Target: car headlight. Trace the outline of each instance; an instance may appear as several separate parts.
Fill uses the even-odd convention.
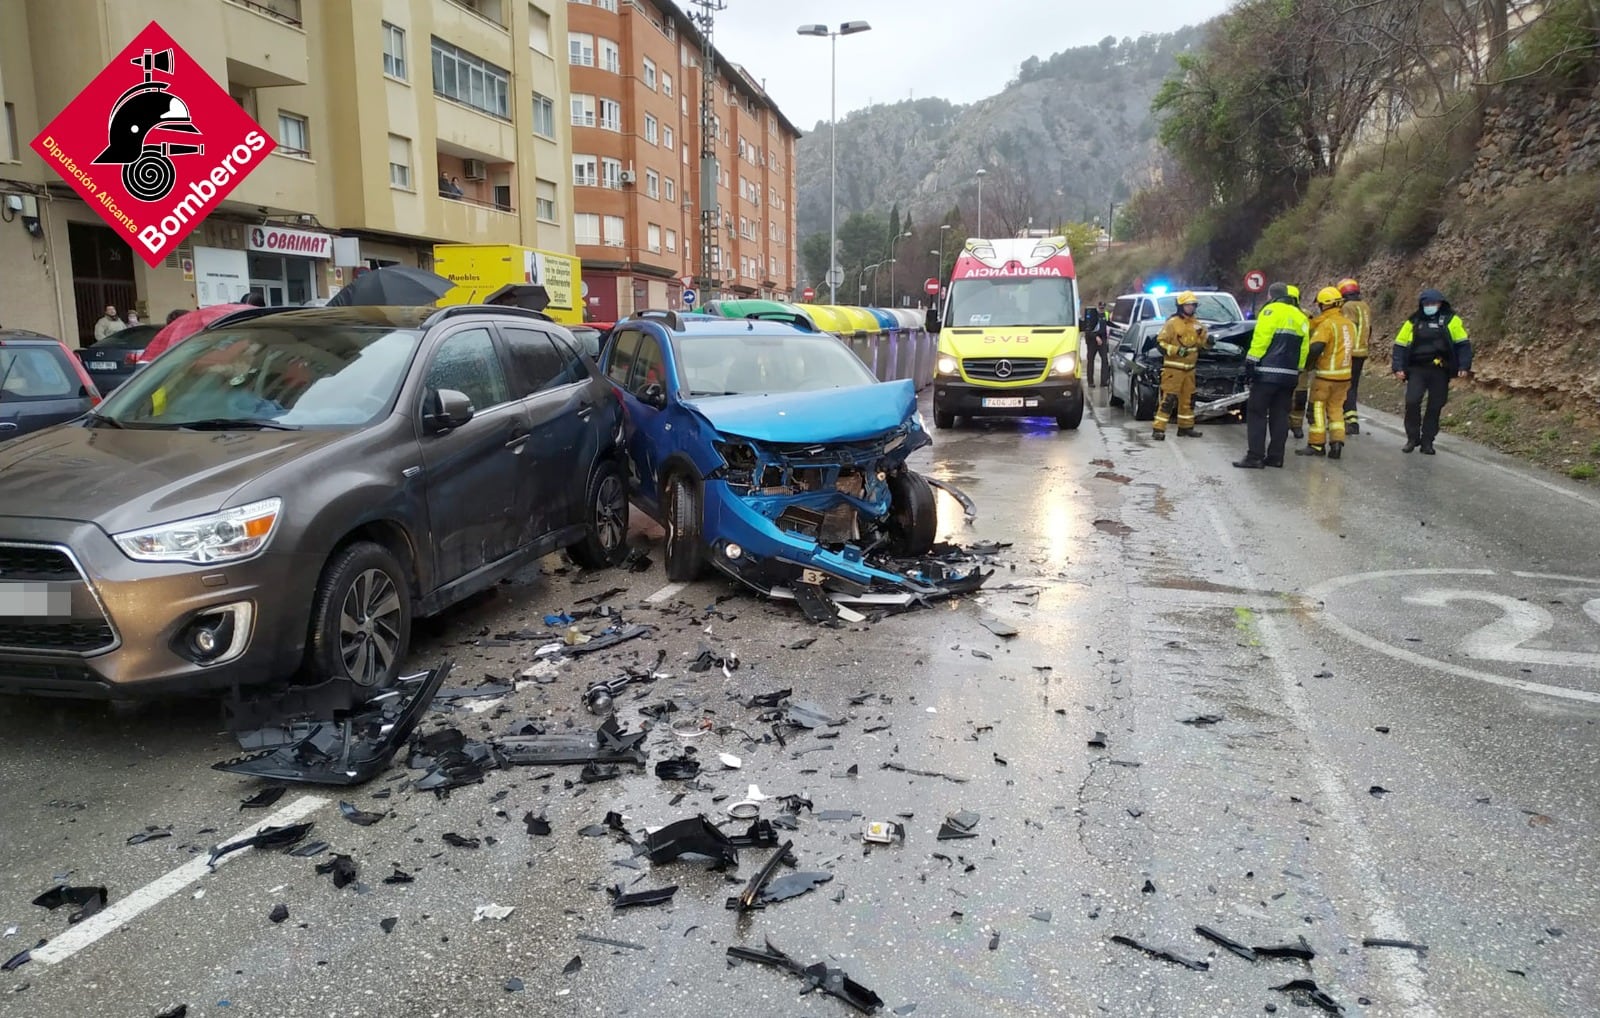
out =
[[[956,357],[946,354],[942,354],[938,356],[936,363],[936,370],[937,374],[947,376],[953,376],[959,373],[959,362]]]
[[[1071,353],[1065,353],[1057,356],[1054,360],[1052,366],[1054,372],[1059,375],[1070,376],[1075,373],[1076,363],[1075,355]]]
[[[270,542],[280,515],[282,500],[275,497],[204,516],[115,535],[114,539],[122,551],[132,559],[149,562],[182,562],[205,564],[240,560],[256,554]]]

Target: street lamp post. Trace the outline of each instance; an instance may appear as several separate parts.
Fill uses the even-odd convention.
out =
[[[935,275],[942,281],[944,273],[943,264],[945,241],[946,235],[952,228],[951,224],[946,223],[940,226],[940,248],[938,253],[939,259],[937,266]]]
[[[891,238],[889,263],[890,267],[889,281],[892,307],[896,299],[895,292],[895,247],[899,239],[911,238],[912,231],[906,231],[896,236]],[[876,291],[874,295],[876,303]]]
[[[836,287],[839,280],[835,271],[837,254],[837,208],[836,204],[837,182],[837,111],[836,106],[837,86],[837,36],[855,34],[870,30],[870,25],[864,21],[850,21],[842,23],[836,32],[821,24],[801,25],[796,32],[801,35],[830,38],[831,53],[830,88],[830,234],[829,263],[827,274],[831,301],[837,303]]]
[[[978,186],[977,195],[977,235],[981,237],[985,236],[983,229],[983,182],[987,173],[986,169],[979,168],[976,172]]]
[[[881,261],[865,267],[863,270],[870,269],[873,275],[872,287],[873,297],[873,303],[876,304],[876,296],[877,276],[878,270],[883,263]],[[867,291],[867,286],[864,283],[860,288],[863,294]],[[866,302],[863,299],[863,306]]]

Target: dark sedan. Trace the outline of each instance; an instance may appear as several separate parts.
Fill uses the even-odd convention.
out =
[[[157,325],[139,325],[126,328],[76,352],[102,394],[107,396],[136,372],[146,347],[163,326]]]
[[[0,441],[11,439],[80,417],[100,402],[100,392],[84,367],[60,341],[41,334],[20,330],[0,330]],[[0,498],[0,512],[4,512],[4,501]]]

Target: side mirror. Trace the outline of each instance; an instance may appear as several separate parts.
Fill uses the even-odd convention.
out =
[[[459,428],[472,420],[476,411],[469,396],[459,391],[444,389],[433,393],[434,408],[432,413],[425,416],[424,422],[429,432],[436,434]]]
[[[639,402],[657,409],[664,409],[667,403],[665,388],[659,382],[651,382],[638,395]]]

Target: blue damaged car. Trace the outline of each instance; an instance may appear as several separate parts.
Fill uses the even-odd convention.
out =
[[[830,335],[785,323],[648,311],[617,323],[601,367],[623,400],[631,493],[636,505],[666,530],[665,567],[670,581],[692,581],[711,566],[768,595],[798,599],[808,616],[832,616],[834,603],[856,599],[898,604],[973,588],[988,575],[935,550],[937,519],[933,487],[905,464],[910,453],[929,445],[911,380],[880,383],[845,344]]]

